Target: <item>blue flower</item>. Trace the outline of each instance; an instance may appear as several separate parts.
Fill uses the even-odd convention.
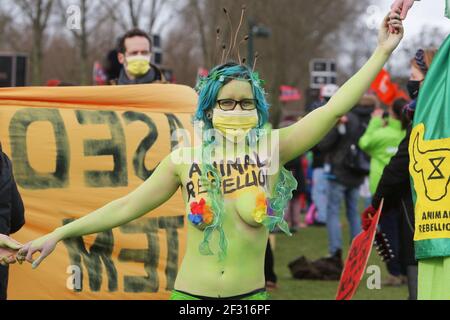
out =
[[[189,217],[189,219],[193,224],[198,226],[199,225],[203,223],[203,217],[200,215],[189,214],[188,219]]]

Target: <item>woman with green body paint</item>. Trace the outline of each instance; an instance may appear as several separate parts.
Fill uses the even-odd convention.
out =
[[[27,260],[36,268],[50,254],[61,240],[105,231],[127,223],[138,218],[155,209],[166,201],[181,187],[188,217],[188,231],[186,252],[178,274],[172,299],[219,299],[224,298],[247,299],[266,299],[264,272],[264,259],[269,230],[277,225],[284,230],[286,225],[282,218],[283,207],[289,200],[290,192],[295,185],[282,166],[312,148],[335,126],[338,120],[355,106],[373,81],[403,37],[403,27],[398,13],[385,18],[379,34],[378,46],[370,59],[336,94],[325,106],[314,111],[292,126],[267,133],[269,137],[279,136],[279,164],[274,172],[269,171],[271,157],[258,152],[264,138],[261,133],[267,121],[267,104],[261,90],[260,78],[245,66],[231,64],[215,67],[199,87],[199,108],[196,117],[207,128],[215,129],[215,139],[204,135],[203,147],[177,149],[162,161],[150,178],[133,192],[99,209],[84,217],[57,229],[49,234],[26,244],[17,255],[19,261]],[[258,130],[252,139],[249,132],[254,129]],[[38,252],[40,256],[34,261],[33,255]],[[395,28],[396,32],[390,32],[389,27]],[[233,165],[226,165],[230,159]]]

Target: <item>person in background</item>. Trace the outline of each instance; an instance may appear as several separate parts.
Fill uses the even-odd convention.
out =
[[[359,141],[359,147],[371,157],[370,174],[370,191],[371,195],[375,194],[379,182],[383,173],[385,167],[393,156],[397,153],[399,144],[405,137],[408,121],[404,115],[403,110],[408,102],[404,99],[397,99],[389,110],[389,115],[386,120],[383,117],[383,109],[378,109],[373,113],[373,117],[365,133]],[[388,271],[390,275],[383,285],[388,286],[400,286],[406,282],[406,270],[402,270],[399,258],[399,250],[398,241],[393,241],[392,247],[394,258],[386,263]],[[394,209],[393,212],[383,216],[380,220],[381,231],[386,234],[389,239],[397,238],[397,235],[401,221],[400,211]]]
[[[274,254],[270,238],[267,243],[266,251],[265,255],[264,270],[266,284],[266,288],[269,292],[270,291],[278,289],[277,279],[278,281],[278,279],[274,269]]]
[[[105,71],[107,79],[107,84],[110,85],[116,85],[121,72],[123,67],[121,63],[119,62],[118,57],[118,50],[116,49],[111,49],[107,54],[105,58],[103,63],[103,67]]]
[[[134,29],[129,31],[119,40],[118,51],[117,55],[119,63],[123,66],[117,82],[118,85],[147,84],[158,82],[165,82],[165,78],[161,70],[151,63],[152,51],[152,42],[150,36],[145,32],[139,29]]]
[[[306,181],[304,173],[303,162],[303,156],[301,156],[289,162],[285,166],[285,168],[293,173],[293,175],[296,180],[298,185],[296,190],[293,191],[293,197],[290,202],[286,210],[285,218],[289,225],[290,231],[293,233],[297,232],[302,225],[301,222],[301,218],[302,204],[306,202]]]
[[[398,219],[399,222],[396,230],[387,230],[388,234],[388,239],[400,264],[401,271],[407,274],[408,287],[410,300],[417,300],[418,296],[418,265],[415,258],[414,245],[414,230],[415,222],[414,203],[412,197],[409,167],[410,160],[409,149],[410,138],[413,126],[409,124],[406,131],[406,135],[399,145],[397,153],[392,157],[389,163],[384,169],[382,176],[378,184],[377,189],[373,197],[371,206],[365,209],[362,215],[362,223],[363,229],[369,229],[372,219],[384,198],[383,213],[380,219],[390,219],[393,214],[392,219]],[[408,84],[408,91],[410,96],[413,101],[404,107],[404,111],[410,120],[413,120],[416,104],[421,85],[424,81],[436,53],[436,50],[432,49],[424,50],[421,49],[417,51],[415,58],[411,62],[411,75]],[[398,214],[397,218],[395,216],[396,211]]]
[[[7,236],[20,230],[25,223],[23,202],[17,188],[13,175],[11,162],[5,153],[3,153],[0,142],[0,300],[6,300],[7,296],[8,278],[9,269],[7,265],[15,262],[15,258],[16,252],[23,246],[20,244]]]
[[[301,216],[300,218],[301,211],[302,197],[304,198],[306,192],[305,177],[303,168],[302,164],[303,160],[303,155],[292,160],[285,165],[286,169],[292,172],[293,176],[297,182],[297,189],[293,190],[293,196],[288,205],[285,214],[285,218],[288,223],[290,231],[293,233],[297,232],[301,225]],[[280,124],[280,128],[289,127],[297,121],[296,117],[286,117]]]
[[[360,138],[365,131],[369,122],[376,103],[373,96],[365,95],[351,112],[341,118],[339,122],[335,127],[322,141],[319,145],[320,150],[327,153],[326,166],[325,172],[328,177],[327,219],[327,223],[329,246],[329,256],[323,259],[328,259],[329,263],[338,266],[340,269],[343,265],[342,260],[342,234],[340,222],[340,212],[341,202],[345,201],[347,218],[350,225],[350,239],[356,237],[361,231],[359,214],[358,209],[359,189],[368,173],[359,167],[351,166],[355,162],[353,158],[354,152],[357,151],[357,144]],[[362,164],[357,163],[357,165],[366,165]]]
[[[326,225],[327,217],[328,181],[326,177],[324,166],[326,153],[322,151],[316,146],[311,150],[313,154],[312,169],[313,169],[311,197],[317,213],[314,219],[314,225],[321,226]],[[320,100],[309,106],[310,111],[312,111],[325,105],[338,90],[339,86],[333,84],[329,84],[322,87],[320,91]]]

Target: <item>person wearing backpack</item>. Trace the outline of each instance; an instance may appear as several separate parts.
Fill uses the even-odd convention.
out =
[[[319,145],[319,149],[327,154],[325,169],[328,178],[329,186],[327,212],[327,224],[329,251],[329,257],[324,258],[325,262],[330,263],[337,266],[341,269],[343,265],[342,260],[342,233],[340,223],[340,206],[342,201],[345,201],[346,209],[346,215],[349,222],[351,239],[360,233],[361,230],[358,210],[359,188],[363,182],[369,171],[370,161],[367,156],[358,148],[358,141],[365,131],[378,101],[372,95],[365,95],[351,112],[342,118],[335,128],[327,135]]]

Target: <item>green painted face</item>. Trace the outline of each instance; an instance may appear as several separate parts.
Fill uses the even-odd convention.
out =
[[[232,142],[239,142],[243,141],[247,133],[258,125],[258,113],[256,107],[256,103],[253,98],[252,87],[248,81],[242,80],[233,80],[224,86],[219,92],[216,105],[213,111],[213,124],[214,128],[220,131],[225,138]],[[236,104],[238,100],[240,103]]]
[[[252,88],[248,81],[238,80],[233,80],[221,88],[218,95],[217,100],[230,99],[239,101],[247,99],[254,99]],[[238,111],[243,110],[239,104],[234,111]],[[217,102],[214,109],[220,109]]]

